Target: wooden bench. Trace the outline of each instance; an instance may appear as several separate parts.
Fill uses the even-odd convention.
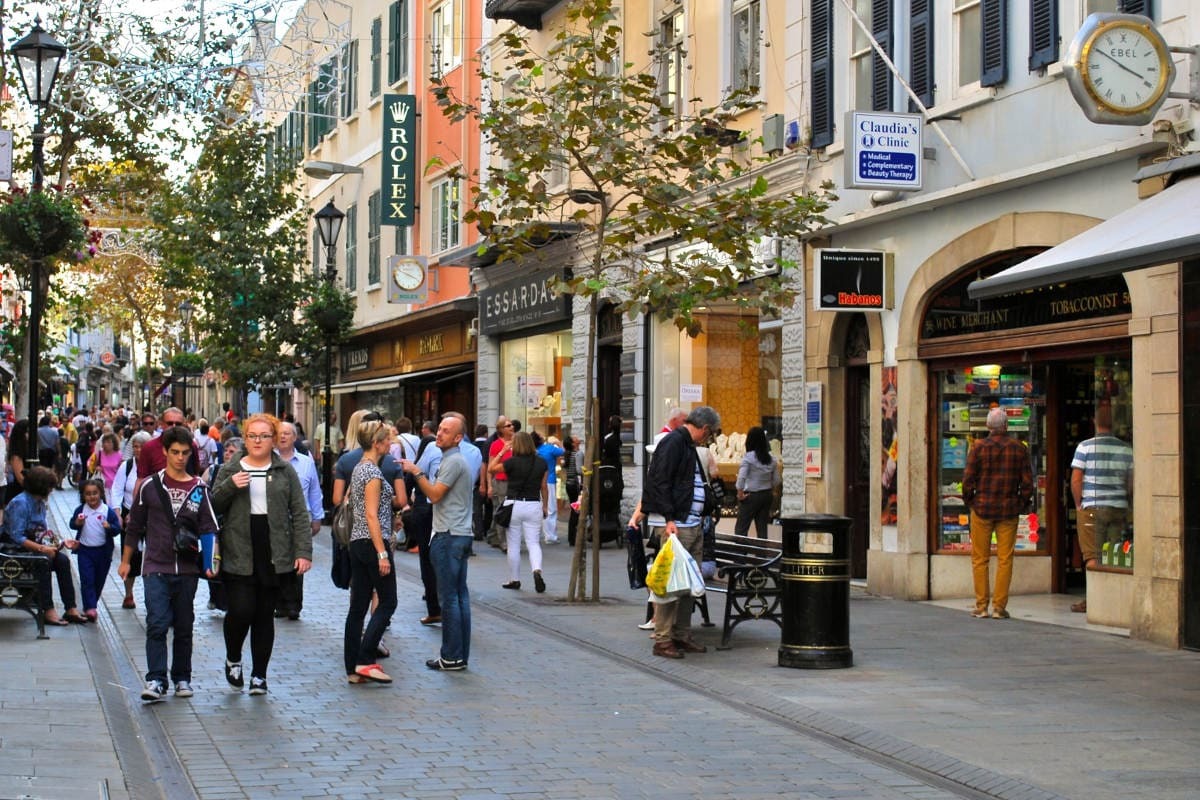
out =
[[[712,627],[707,600],[709,592],[724,593],[726,599],[721,642],[716,649],[723,650],[731,649],[730,641],[733,630],[740,622],[765,619],[773,621],[782,628],[780,608],[781,594],[780,564],[782,555],[780,542],[717,532],[715,554],[717,569],[715,576],[706,580],[706,594],[694,601],[702,617],[704,627]],[[653,617],[653,603],[648,603],[647,620]]]
[[[51,564],[45,555],[30,553],[14,553],[0,552],[0,607],[22,609],[31,614],[37,623],[39,640],[48,638],[45,631],[45,617],[41,605],[40,585]]]

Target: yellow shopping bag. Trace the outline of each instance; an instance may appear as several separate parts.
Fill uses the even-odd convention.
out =
[[[651,592],[659,596],[665,596],[667,584],[671,574],[674,557],[674,536],[667,536],[663,542],[647,574],[646,585]]]

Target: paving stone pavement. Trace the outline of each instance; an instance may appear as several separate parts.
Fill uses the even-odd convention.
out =
[[[422,663],[436,653],[441,631],[415,622],[423,613],[415,555],[399,556],[400,607],[386,640],[394,653],[383,665],[397,680],[393,686],[347,686],[340,672],[340,648],[347,595],[328,583],[328,537],[320,536],[301,621],[279,620],[267,698],[232,691],[223,681],[221,622],[207,613],[203,586],[197,596],[195,698],[143,708],[135,699],[144,665],[141,611],[123,611],[115,582],[106,587],[103,625],[52,629],[48,643],[34,640],[32,622],[10,611],[0,615],[0,797],[94,797],[103,778],[112,797],[390,797],[457,798],[796,797],[910,798],[979,797],[1196,798],[1200,781],[1200,654],[1165,650],[1126,639],[1023,622],[980,622],[954,610],[854,594],[851,612],[855,667],[830,671],[787,670],[775,666],[779,630],[771,623],[743,624],[734,634],[734,649],[671,661],[651,657],[646,633],[637,629],[645,595],[626,589],[623,552],[607,548],[602,557],[602,601],[592,606],[562,603],[569,548],[546,548],[547,595],[500,590],[508,574],[502,553],[479,543],[470,566],[474,621],[471,669],[461,674],[432,674]],[[86,669],[106,647],[113,653],[107,690]],[[22,689],[50,673],[61,691]],[[63,518],[73,497],[63,491],[52,499]],[[715,645],[720,628],[698,630],[699,640]],[[724,599],[712,598],[716,618]]]

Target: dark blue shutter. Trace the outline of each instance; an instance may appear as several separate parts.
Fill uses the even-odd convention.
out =
[[[824,148],[831,144],[834,138],[833,52],[833,0],[813,0],[811,18],[811,68],[812,80],[811,103],[811,148]]]
[[[1118,11],[1122,13],[1141,15],[1153,20],[1153,5],[1152,0],[1119,0],[1118,5]]]
[[[872,52],[872,111],[892,111],[892,99],[893,77],[890,69],[878,52]],[[872,10],[871,31],[881,48],[891,59],[893,56],[893,25],[892,0],[872,0]]]
[[[1004,83],[1007,78],[1007,62],[1008,58],[1007,47],[1007,0],[981,0],[981,87],[995,86]]]
[[[910,15],[911,31],[909,83],[913,91],[927,108],[934,105],[934,31],[933,4],[932,0],[910,0]],[[915,104],[910,103],[910,111],[917,111]]]
[[[1039,70],[1059,60],[1059,27],[1058,0],[1030,0],[1030,48],[1029,71]]]

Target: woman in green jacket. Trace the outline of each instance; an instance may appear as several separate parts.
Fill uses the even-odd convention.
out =
[[[266,673],[274,642],[274,611],[284,575],[305,573],[311,566],[312,551],[310,519],[304,494],[296,470],[273,452],[280,424],[272,415],[254,414],[244,424],[245,451],[240,459],[229,460],[219,471],[210,494],[213,506],[223,520],[221,536],[221,575],[226,587],[228,608],[223,626],[227,653],[225,668],[227,682],[236,688],[243,687],[242,647],[249,632],[252,660],[250,695],[267,694]]]

